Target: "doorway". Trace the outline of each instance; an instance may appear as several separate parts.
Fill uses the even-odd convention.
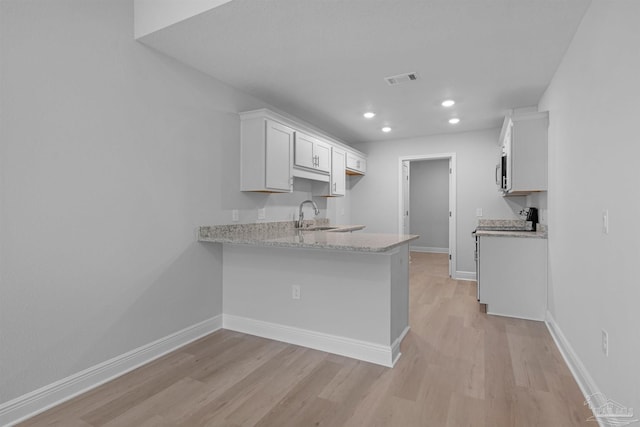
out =
[[[446,194],[441,195],[437,208],[443,212],[439,214],[448,215],[448,219],[439,218],[438,224],[432,224],[431,237],[441,242],[449,242],[446,249],[443,243],[436,244],[432,247],[422,248],[426,251],[448,253],[449,261],[449,276],[456,279],[456,162],[455,153],[445,153],[443,154],[406,156],[399,158],[399,232],[403,234],[421,234],[413,232],[411,224],[412,212],[411,194],[412,180],[412,163],[414,175],[423,173],[425,166],[429,166],[429,161],[433,161],[432,165],[442,167],[443,173],[448,173],[448,180],[445,176],[440,189],[440,194],[444,190]],[[415,209],[422,210],[429,200],[416,199],[413,204]],[[448,236],[442,235],[444,228],[448,228]],[[433,191],[428,197],[436,197]],[[414,185],[419,183],[414,180]],[[443,187],[447,187],[448,182],[448,191]],[[434,234],[442,234],[438,237]],[[426,214],[421,213],[421,217]],[[416,223],[414,219],[414,229]]]

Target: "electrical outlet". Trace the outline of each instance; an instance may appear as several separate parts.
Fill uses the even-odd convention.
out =
[[[300,285],[292,285],[292,299],[296,300],[300,300],[301,298],[301,290]]]
[[[608,234],[609,232],[609,217],[608,210],[604,210],[602,214],[602,231],[604,234]]]
[[[232,212],[232,221],[239,221],[239,211],[237,209],[233,209]]]
[[[602,351],[606,357],[607,355],[608,357],[608,334],[606,330],[602,329],[601,332],[601,341]]]
[[[261,208],[259,209],[258,210],[258,219],[261,220],[265,219],[266,217],[266,208]]]
[[[483,215],[483,213],[482,208],[476,208],[476,216],[478,217],[482,217]]]

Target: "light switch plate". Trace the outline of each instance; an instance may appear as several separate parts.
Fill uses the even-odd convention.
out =
[[[482,217],[483,215],[483,213],[482,208],[476,208],[476,216],[478,217]]]
[[[237,209],[233,209],[235,210],[232,210],[232,221],[239,221],[239,211]]]
[[[602,214],[602,231],[604,234],[608,234],[609,232],[609,217],[608,210],[604,210]]]
[[[266,217],[266,208],[261,208],[259,209],[258,210],[258,219],[261,220],[265,219]]]

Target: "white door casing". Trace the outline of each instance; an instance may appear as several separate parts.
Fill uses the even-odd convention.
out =
[[[405,168],[404,169],[405,162],[408,164],[412,161],[447,159],[449,160],[449,246],[449,276],[456,279],[457,263],[456,264],[457,242],[456,238],[457,232],[456,209],[456,153],[443,153],[441,154],[432,154],[405,156],[399,157],[398,171],[399,187],[398,192],[399,196],[398,209],[399,214],[398,219],[398,228],[399,232],[404,234],[405,205],[405,199],[409,197],[407,192],[405,195],[405,183],[406,179],[404,178]],[[410,176],[410,167],[406,169]]]
[[[403,177],[402,175],[403,195],[403,210],[401,214],[402,216],[402,233],[406,234],[410,234],[410,161],[402,161],[402,169]]]

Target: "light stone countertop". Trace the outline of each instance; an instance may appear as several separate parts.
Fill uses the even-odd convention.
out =
[[[348,232],[363,229],[363,225],[354,225],[338,226],[337,230],[317,231],[302,229],[296,229],[293,221],[267,223],[212,226],[204,226],[199,229],[199,241],[206,242],[280,247],[325,249],[364,252],[384,252],[420,237],[415,235],[364,233],[360,232],[354,233]],[[316,220],[315,223],[304,222],[306,226],[328,226],[328,220]]]
[[[547,239],[547,234],[546,230],[531,231],[515,230],[476,230],[476,235],[479,236],[507,237],[535,238],[543,239]]]
[[[482,219],[480,219],[474,234],[478,236],[509,237],[534,238],[547,239],[547,230],[545,225],[537,224],[537,230],[535,231],[531,230],[532,226],[531,222],[523,220]]]

